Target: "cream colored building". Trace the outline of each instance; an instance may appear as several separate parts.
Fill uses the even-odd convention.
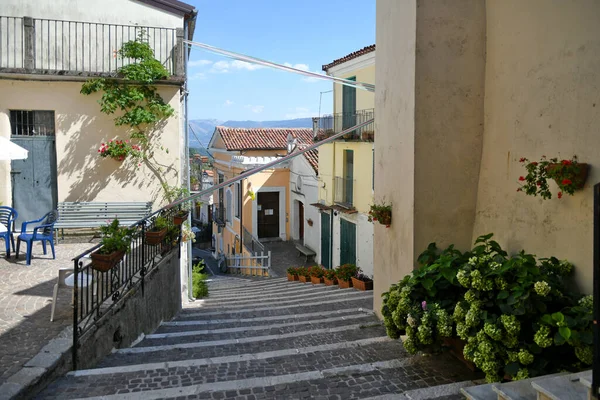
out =
[[[327,268],[333,268],[346,263],[357,264],[366,275],[373,276],[373,224],[367,220],[369,208],[373,201],[374,188],[373,184],[374,172],[373,168],[375,125],[372,123],[319,148],[319,204],[315,206],[321,210],[320,262]],[[374,93],[335,83],[333,87],[334,111],[333,115],[321,117],[319,123],[320,135],[328,136],[374,118]],[[331,76],[373,84],[375,83],[375,45],[371,45],[343,57],[323,66],[323,70]]]
[[[523,249],[540,257],[554,256],[571,261],[576,267],[575,279],[582,290],[589,293],[592,289],[593,241],[593,186],[599,179],[598,167],[600,112],[600,2],[589,0],[560,1],[530,0],[483,1],[479,0],[433,1],[405,0],[377,0],[376,127],[378,134],[375,146],[375,200],[384,198],[393,203],[393,219],[391,229],[375,226],[375,310],[380,312],[381,294],[415,267],[418,254],[432,241],[443,247],[453,243],[461,250],[470,249],[476,236],[489,233],[509,252],[515,253]],[[568,158],[574,155],[591,166],[586,187],[572,196],[544,200],[517,192],[519,176],[525,174],[519,158],[538,159],[542,156]]]
[[[20,220],[37,218],[64,201],[153,201],[155,209],[162,205],[161,183],[178,185],[185,181],[182,175],[185,151],[183,131],[185,70],[182,39],[193,37],[196,11],[193,6],[174,0],[105,0],[101,2],[82,0],[3,0],[0,5],[0,94],[0,134],[29,149],[29,159],[21,161],[0,161],[0,201],[17,209]],[[124,43],[135,38],[143,29],[156,55],[172,76],[158,85],[160,96],[174,108],[175,114],[149,138],[157,147],[150,162],[127,160],[121,162],[97,156],[101,143],[114,139],[129,139],[129,133],[115,126],[113,116],[100,113],[99,94],[87,96],[80,94],[82,84],[89,78],[112,75],[123,62],[114,54]]]

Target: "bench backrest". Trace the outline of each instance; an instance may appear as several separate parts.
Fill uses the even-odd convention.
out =
[[[55,227],[96,227],[101,226],[117,217],[122,225],[131,224],[144,218],[151,213],[152,207],[152,202],[63,202],[58,204],[59,219]]]

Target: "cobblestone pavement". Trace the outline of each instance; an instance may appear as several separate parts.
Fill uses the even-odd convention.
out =
[[[48,386],[37,398],[44,399],[95,398],[114,399],[161,399],[165,398],[198,399],[361,399],[392,395],[384,398],[453,400],[461,398],[458,394],[460,385],[471,385],[472,374],[459,363],[445,355],[429,357],[407,355],[400,342],[386,338],[384,327],[372,312],[372,292],[367,292],[291,282],[278,278],[255,280],[226,276],[214,276],[209,283],[210,296],[206,299],[187,304],[174,320],[165,322],[152,334],[147,336],[133,347],[117,350],[100,362],[94,369],[72,372]]]
[[[91,246],[90,243],[62,243],[55,245],[56,259],[52,259],[49,247],[48,255],[44,255],[40,244],[36,244],[33,249],[33,257],[29,266],[25,265],[25,256],[22,252],[18,261],[11,252],[11,259],[0,258],[0,385],[16,372],[45,345],[59,334],[64,328],[72,323],[72,314],[70,305],[71,297],[62,290],[59,294],[54,322],[50,322],[51,299],[59,268],[72,267],[72,258]]]
[[[264,243],[265,251],[272,251],[271,274],[274,277],[284,277],[287,273],[286,271],[288,267],[307,266],[311,266],[316,264],[312,259],[307,263],[305,256],[298,256],[298,252],[295,247],[293,241],[276,241],[274,242],[270,242]]]

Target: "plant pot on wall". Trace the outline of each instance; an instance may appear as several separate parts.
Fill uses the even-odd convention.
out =
[[[367,280],[369,281],[359,279],[354,277],[352,277],[352,283],[354,288],[361,291],[373,290],[373,281],[371,280]]]
[[[176,225],[181,225],[187,218],[189,214],[189,211],[186,211],[186,212],[178,214],[173,217],[173,223]]]
[[[117,251],[107,254],[102,254],[97,251],[90,254],[90,258],[92,259],[92,268],[98,271],[103,272],[107,272],[119,263],[125,255],[125,251]]]
[[[156,231],[149,231],[145,232],[146,244],[151,245],[156,245],[160,244],[167,233],[167,228],[163,228],[162,230]]]
[[[578,169],[576,173],[571,174],[567,177],[568,176],[556,176],[552,178],[556,183],[562,190],[563,182],[563,178],[570,178],[572,182],[572,186],[577,190],[581,190],[584,186],[588,176],[589,166],[587,163],[578,163],[577,165]],[[550,176],[552,175],[562,167],[562,164],[558,163],[552,163],[547,166],[546,169]]]
[[[349,281],[342,280],[338,278],[338,284],[339,288],[344,289],[349,288],[353,286],[353,284],[352,280],[347,280]]]

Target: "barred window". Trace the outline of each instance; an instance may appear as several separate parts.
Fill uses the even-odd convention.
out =
[[[55,136],[55,115],[54,111],[26,110],[10,110],[11,134],[13,136]]]

